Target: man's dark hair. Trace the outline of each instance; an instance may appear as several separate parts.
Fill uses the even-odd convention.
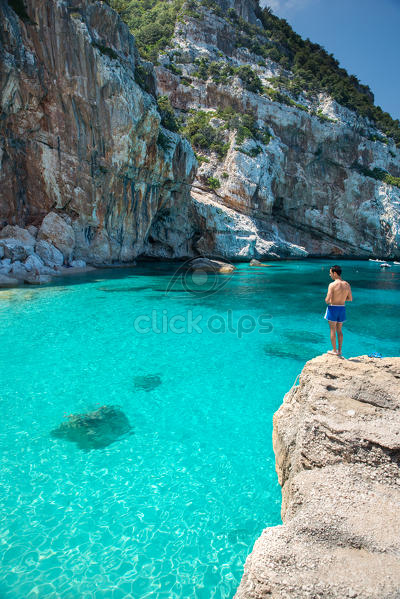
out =
[[[340,276],[341,276],[342,270],[340,266],[339,265],[335,265],[330,268],[331,271],[336,273]]]

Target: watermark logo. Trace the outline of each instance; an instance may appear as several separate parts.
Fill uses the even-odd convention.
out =
[[[166,295],[170,295],[186,297],[188,293],[204,298],[214,294],[220,291],[227,285],[234,275],[235,268],[231,263],[225,262],[220,262],[200,256],[189,260],[183,263],[176,271],[170,280],[166,290]]]

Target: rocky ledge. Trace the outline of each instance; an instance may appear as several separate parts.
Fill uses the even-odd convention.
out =
[[[247,559],[241,584],[235,599],[286,598],[323,598],[394,599],[400,597],[400,358],[371,359],[365,356],[342,361],[333,356],[322,355],[308,362],[303,369],[299,384],[288,392],[281,407],[275,415],[273,441],[278,475],[282,490],[282,513],[283,525],[265,529]]]

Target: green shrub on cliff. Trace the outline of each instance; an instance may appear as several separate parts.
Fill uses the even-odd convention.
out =
[[[195,60],[197,68],[193,75],[195,77],[205,81],[211,78],[217,84],[225,84],[235,75],[240,78],[245,88],[246,89],[255,93],[262,93],[263,89],[262,83],[256,72],[248,65],[242,65],[238,67],[235,67],[228,62],[223,60],[210,62],[203,57]]]
[[[206,8],[210,10],[215,14],[220,17],[221,17],[225,16],[221,8],[217,3],[212,0],[201,0],[201,4]]]
[[[109,0],[109,4],[118,12],[127,24],[134,35],[141,55],[147,59],[156,62],[159,52],[165,48],[171,41],[174,31],[178,15],[182,8],[185,0]]]
[[[207,179],[207,183],[210,188],[214,190],[219,188],[221,185],[220,181],[218,178],[214,177],[210,177]]]
[[[236,131],[236,149],[241,150],[241,146],[246,139],[252,139],[257,142],[267,145],[271,139],[271,135],[267,129],[261,129],[257,127],[256,119],[253,115],[237,113],[232,107],[224,108],[216,111],[193,111],[188,118],[185,126],[181,129],[181,133],[186,136],[193,146],[199,150],[214,151],[221,160],[225,157],[230,147],[230,143],[225,141],[224,131]],[[258,145],[257,148],[245,153],[254,156],[261,152],[261,148]],[[214,118],[218,119],[220,123],[216,125],[209,122]]]
[[[202,18],[201,5],[199,1],[197,0],[187,0],[184,6],[184,10],[183,14],[186,16],[193,18],[200,19]]]
[[[161,122],[164,127],[172,131],[178,132],[179,128],[179,124],[175,116],[175,113],[168,96],[162,95],[157,100],[158,107],[161,117]]]
[[[372,170],[357,163],[354,163],[352,166],[353,169],[357,171],[364,176],[373,178],[373,179],[381,181],[393,186],[400,187],[400,177],[395,177],[389,173],[385,170],[379,168],[375,168]]]
[[[217,114],[213,112],[198,111],[191,115],[182,130],[182,134],[186,136],[194,147],[201,150],[205,150],[214,151],[220,159],[224,158],[229,150],[230,144],[225,142],[222,126],[216,127],[210,124],[210,120]]]
[[[242,81],[246,89],[255,93],[262,93],[263,87],[260,79],[253,69],[248,65],[243,65],[235,69],[235,73]]]
[[[164,151],[168,151],[172,144],[171,140],[163,133],[160,128],[158,135],[157,141],[157,145],[163,149]]]
[[[101,53],[101,54],[105,55],[114,60],[118,60],[118,54],[111,48],[95,42],[92,42],[92,45],[98,49]]]

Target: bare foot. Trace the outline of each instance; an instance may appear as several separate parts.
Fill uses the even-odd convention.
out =
[[[338,355],[337,350],[330,350],[325,353],[333,355]]]

